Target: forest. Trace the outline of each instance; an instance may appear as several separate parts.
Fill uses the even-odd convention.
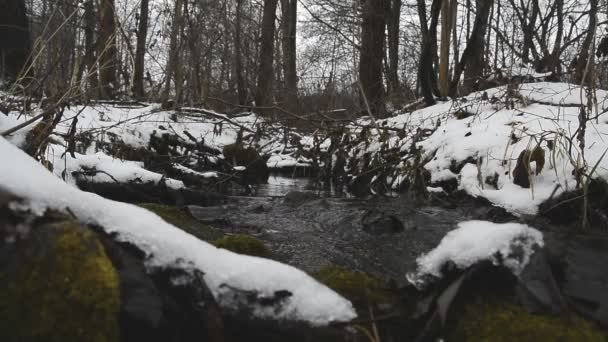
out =
[[[0,0],[0,341],[312,341],[411,342],[462,341],[608,341],[608,212],[608,1],[593,0]]]

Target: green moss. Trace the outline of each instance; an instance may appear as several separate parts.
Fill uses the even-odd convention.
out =
[[[241,254],[268,258],[271,254],[267,247],[265,246],[263,242],[251,236],[242,234],[235,235],[230,235],[214,241],[212,243],[217,247],[222,248]]]
[[[201,239],[207,241],[219,238],[224,235],[222,233],[195,219],[188,210],[187,208],[181,208],[174,206],[150,203],[137,204],[139,206],[148,210],[160,216],[163,220]]]
[[[367,305],[372,304],[392,303],[396,300],[390,286],[385,282],[377,278],[362,272],[350,271],[337,266],[325,266],[318,271],[312,274],[315,279],[352,301],[354,305],[361,309],[367,310]]]
[[[486,341],[501,342],[519,341],[524,342],[535,342],[539,341],[548,342],[568,342],[589,341],[606,342],[608,336],[592,323],[573,315],[565,317],[537,315],[526,312],[523,308],[510,303],[495,301],[487,303],[469,303],[465,308],[450,336],[449,341],[486,342]]]
[[[78,223],[70,220],[37,228],[46,230],[28,241],[19,251],[18,268],[6,269],[0,287],[0,341],[87,341],[102,342],[119,340],[119,328],[118,315],[120,307],[120,287],[118,275],[96,235]]]

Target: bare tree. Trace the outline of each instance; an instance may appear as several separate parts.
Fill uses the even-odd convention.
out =
[[[143,99],[145,95],[144,86],[144,68],[148,27],[149,9],[149,0],[141,0],[139,16],[139,20],[137,34],[137,42],[134,65],[133,86],[133,93],[136,98]]]
[[[286,102],[286,107],[290,110],[297,111],[298,105],[297,107],[298,98],[297,93],[298,89],[297,80],[296,39],[297,15],[297,0],[281,0],[282,14],[282,27],[281,25],[282,34],[283,71],[285,83]]]
[[[98,9],[99,31],[98,49],[100,92],[100,98],[107,99],[113,98],[118,87],[117,78],[117,72],[116,68],[118,59],[116,44],[116,31],[115,4],[114,0],[100,0],[99,11]]]
[[[483,73],[486,61],[484,51],[485,41],[484,39],[488,24],[489,14],[493,4],[493,0],[476,0],[476,5],[477,9],[471,35],[459,63],[456,67],[450,87],[450,95],[455,96],[457,92],[459,82],[464,70],[465,73],[464,86],[465,92],[475,90],[475,85]]]
[[[388,87],[391,97],[395,98],[400,97],[401,90],[399,76],[399,53],[400,39],[399,35],[400,31],[400,23],[402,0],[387,0],[389,7],[389,12],[387,16],[388,54]]]
[[[421,51],[419,59],[418,77],[419,87],[427,105],[431,105],[435,104],[434,94],[438,94],[437,81],[437,77],[433,65],[437,51],[437,29],[439,17],[441,10],[442,0],[433,0],[431,7],[431,19],[430,24],[428,24],[426,12],[426,4],[424,0],[417,0],[417,8],[420,22],[421,36],[422,34],[421,45]]]
[[[274,71],[273,67],[274,61],[274,42],[275,28],[276,12],[278,0],[264,0],[261,38],[259,58],[258,80],[255,98],[256,102],[256,106],[265,107],[272,104]]]
[[[385,36],[385,11],[384,0],[365,0],[363,3],[362,13],[360,57],[359,64],[359,75],[363,100],[367,103],[372,114],[382,117],[386,115],[384,100],[383,67],[383,55]]]
[[[170,100],[171,80],[177,72],[178,67],[177,62],[179,54],[178,47],[178,36],[180,29],[180,24],[182,20],[183,2],[182,0],[176,0],[175,2],[173,18],[171,30],[170,44],[169,57],[167,61],[165,80],[164,87],[161,97],[162,107],[166,109],[171,107]]]

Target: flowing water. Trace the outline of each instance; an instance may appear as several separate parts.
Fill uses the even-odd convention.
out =
[[[229,233],[243,233],[253,235],[265,242],[276,259],[307,271],[314,271],[323,266],[331,264],[366,272],[402,283],[405,282],[405,274],[415,268],[416,257],[436,246],[443,236],[460,221],[468,219],[483,219],[492,214],[492,208],[480,206],[476,203],[459,203],[458,208],[451,208],[423,205],[406,197],[375,197],[368,199],[341,198],[329,191],[317,191],[312,179],[274,176],[264,185],[259,186],[255,197],[233,196],[228,204],[215,207],[190,207],[191,212],[197,218]],[[395,219],[401,223],[402,229],[392,229]]]

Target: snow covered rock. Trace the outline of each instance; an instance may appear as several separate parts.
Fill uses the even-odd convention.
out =
[[[437,247],[417,259],[417,270],[407,275],[409,281],[421,289],[434,280],[442,277],[446,266],[450,266],[463,270],[481,261],[489,260],[498,265],[503,265],[509,269],[516,275],[522,271],[529,261],[536,248],[544,246],[543,237],[541,232],[526,225],[515,223],[498,224],[485,221],[466,221],[458,224],[458,228],[449,232],[441,241]]]
[[[9,193],[25,200],[31,211],[41,214],[50,209],[73,214],[79,222],[100,227],[104,233],[112,236],[114,241],[133,245],[145,255],[145,265],[147,270],[171,268],[185,271],[187,275],[203,274],[203,279],[220,307],[228,312],[239,312],[245,307],[251,316],[260,319],[298,321],[315,326],[323,326],[335,321],[349,321],[357,316],[350,302],[314,280],[303,272],[289,266],[265,259],[240,255],[214,247],[174,227],[148,211],[132,205],[110,201],[94,194],[83,192],[67,184],[50,173],[41,165],[4,139],[0,139],[0,154],[5,161],[0,166],[0,187]],[[184,281],[190,281],[189,277],[183,277]]]

